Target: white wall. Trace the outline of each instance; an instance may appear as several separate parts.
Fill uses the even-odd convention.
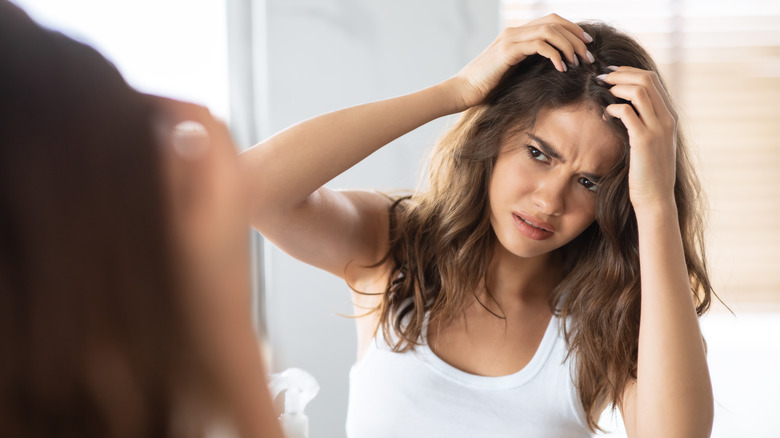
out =
[[[273,133],[301,120],[335,109],[410,92],[445,79],[455,73],[490,43],[499,31],[498,0],[267,0],[266,21],[267,52],[258,54],[267,60],[267,95],[259,105],[267,110],[257,117],[264,133]],[[353,321],[337,314],[352,314],[348,288],[336,277],[300,263],[274,248],[267,248],[265,269],[266,315],[275,371],[294,366],[310,371],[321,384],[320,395],[308,406],[312,437],[344,437],[349,369],[355,359],[355,333]],[[396,141],[328,184],[332,188],[414,188],[422,161],[448,121],[441,120],[430,124]]]

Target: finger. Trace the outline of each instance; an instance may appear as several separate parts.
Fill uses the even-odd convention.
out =
[[[554,37],[534,27],[522,26],[524,27],[505,28],[500,38],[495,43],[503,46],[502,49],[503,56],[509,65],[514,65],[522,61],[527,57],[535,54],[539,54],[551,60],[555,68],[559,71],[563,72],[567,70],[566,65],[561,56],[559,51],[549,44],[548,39],[565,40],[561,35]]]
[[[640,69],[635,67],[625,66],[615,67],[615,72],[628,73],[647,74],[654,84],[670,110],[673,109],[673,106],[666,90],[661,81],[659,76],[656,72],[647,70]]]
[[[677,112],[675,111],[670,99],[657,74],[654,72],[626,66],[616,67],[616,70],[606,75],[605,82],[616,84],[631,84],[645,86],[656,110],[656,114],[659,119],[663,119],[664,116],[669,115],[675,123],[678,118]]]
[[[521,43],[519,43],[530,47],[532,52],[528,55],[536,53],[551,60],[556,69],[561,72],[567,71],[566,65],[561,56],[561,53],[554,47],[543,40],[538,39]]]
[[[193,121],[184,121],[174,125],[170,141],[173,149],[177,154],[183,158],[190,160],[197,160],[203,157],[208,153],[211,143],[211,139],[206,129],[201,123]]]
[[[532,23],[552,22],[557,24],[563,27],[568,30],[571,34],[575,35],[578,39],[587,44],[593,41],[593,38],[588,34],[578,25],[554,13],[549,15],[535,21]]]
[[[564,37],[572,47],[572,51],[581,58],[584,62],[591,63],[595,62],[595,58],[588,49],[585,43],[578,33],[573,33],[569,28],[559,25],[555,30]],[[572,53],[573,62],[569,61],[576,65],[579,65],[579,58]]]
[[[538,22],[536,27],[542,30],[541,36],[547,39],[551,44],[564,52],[569,62],[575,65],[579,65],[579,59],[575,54],[584,61],[591,63],[595,61],[594,56],[587,50],[586,43],[588,40],[592,41],[592,37],[583,38],[584,32],[576,25],[564,19],[560,19],[564,21]]]
[[[156,96],[149,96],[156,107],[160,110],[157,115],[157,128],[164,142],[172,147],[173,151],[179,156],[193,162],[202,161],[216,152],[215,145],[221,145],[227,139],[228,144],[232,145],[229,134],[224,126],[213,118],[208,108],[199,105]]]
[[[658,126],[658,117],[652,101],[645,87],[636,85],[623,84],[619,84],[610,88],[610,92],[615,96],[631,102],[637,114],[646,126]]]
[[[567,30],[555,24],[542,24],[532,29],[534,33],[532,37],[542,39],[563,53],[570,64],[579,65],[579,63],[576,52],[577,48],[575,44],[579,44],[583,47],[585,45]]]
[[[627,104],[613,104],[606,107],[605,112],[611,116],[620,119],[628,131],[629,139],[637,139],[642,137],[642,133],[646,131],[646,127],[631,106]],[[634,141],[629,141],[630,145],[634,146]]]

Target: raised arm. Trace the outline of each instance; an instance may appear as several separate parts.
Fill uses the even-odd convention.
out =
[[[409,95],[349,108],[320,116],[288,128],[242,154],[243,163],[251,169],[251,189],[254,202],[252,215],[253,225],[264,235],[291,255],[340,276],[344,274],[345,264],[354,259],[360,262],[373,263],[378,260],[380,235],[373,235],[376,228],[387,228],[381,216],[387,215],[387,201],[379,195],[365,192],[335,192],[321,186],[394,139],[436,118],[456,111],[449,84],[445,83]],[[363,226],[367,220],[370,226]]]
[[[677,116],[656,74],[629,67],[621,67],[606,76],[606,82],[613,84],[612,94],[632,102],[636,111],[626,104],[611,105],[607,109],[608,114],[621,119],[628,130],[631,149],[629,180],[630,197],[636,213],[639,233],[639,250],[641,277],[641,304],[637,380],[626,388],[621,408],[629,437],[710,437],[713,418],[713,396],[705,353],[688,276],[674,195]]]
[[[345,109],[311,119],[291,127],[243,153],[241,159],[250,174],[250,189],[253,202],[252,224],[266,237],[292,256],[342,277],[348,264],[371,264],[377,262],[387,250],[388,236],[387,199],[375,193],[350,191],[333,191],[321,186],[394,139],[440,116],[461,111],[482,101],[509,67],[536,53],[549,58],[561,72],[566,68],[561,56],[561,51],[569,62],[578,62],[576,55],[585,60],[589,59],[585,43],[590,40],[577,25],[553,15],[518,28],[508,28],[478,57],[456,75],[440,84],[408,95]]]

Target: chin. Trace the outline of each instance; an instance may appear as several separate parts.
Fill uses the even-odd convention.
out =
[[[558,249],[560,245],[553,244],[552,242],[545,242],[540,244],[532,241],[528,242],[517,241],[511,242],[506,242],[499,238],[497,243],[501,246],[502,251],[523,259],[530,259],[548,255]]]

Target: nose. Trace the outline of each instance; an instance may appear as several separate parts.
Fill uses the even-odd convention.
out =
[[[550,176],[538,179],[532,200],[538,212],[548,216],[559,216],[565,211],[565,194],[567,185],[564,178],[560,178],[550,175]]]

